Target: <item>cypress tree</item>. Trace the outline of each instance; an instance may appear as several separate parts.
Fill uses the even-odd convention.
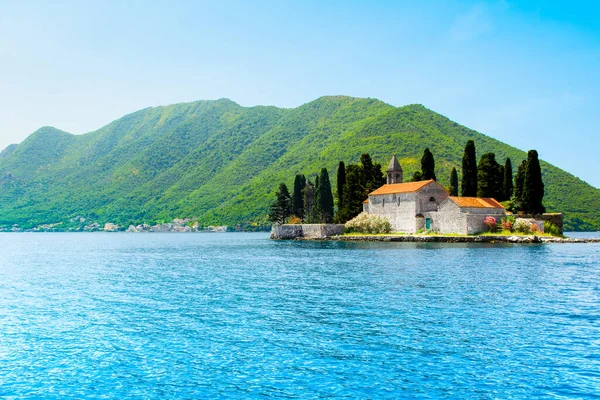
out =
[[[333,221],[334,211],[334,201],[331,188],[328,172],[326,168],[322,168],[321,172],[319,176],[319,185],[317,190],[318,194],[318,202],[320,213],[321,221],[324,223],[330,223]]]
[[[361,156],[360,161],[363,171],[363,181],[365,189],[367,194],[371,192],[385,184],[385,177],[382,171],[382,166],[378,163],[374,164],[369,154],[364,152]]]
[[[478,173],[478,179],[477,184],[478,186],[477,197],[491,197],[497,199],[503,196],[504,191],[503,186],[503,174],[502,169],[495,159],[495,153],[486,153],[481,158],[477,169]]]
[[[304,213],[303,211],[304,218],[304,222],[311,223],[315,222],[314,216],[313,211],[314,213],[314,200],[315,194],[314,187],[313,183],[308,180],[303,191],[304,203]]]
[[[450,182],[449,193],[450,191],[450,196],[458,196],[458,175],[455,167],[454,169],[454,166],[451,172]]]
[[[436,180],[435,169],[435,163],[433,155],[428,148],[426,148],[421,159],[421,180],[429,180],[431,179]]]
[[[510,200],[513,194],[513,175],[511,159],[507,158],[505,163],[504,170],[504,197],[502,201]]]
[[[473,141],[469,140],[466,144],[462,160],[462,169],[461,192],[461,196],[466,197],[473,197],[477,195],[477,163],[475,146]]]
[[[281,183],[277,192],[276,193],[276,198],[275,202],[271,205],[269,214],[269,218],[273,223],[282,224],[286,222],[288,218],[292,215],[292,204],[290,195],[289,191],[287,187],[284,183]]]
[[[315,179],[314,192],[314,198],[312,212],[312,222],[315,223],[319,223],[321,220],[321,216],[320,201],[319,196],[320,198],[319,186],[320,188],[320,182],[319,175],[316,175]]]
[[[524,185],[525,173],[527,166],[526,160],[523,160],[519,166],[515,177],[514,192],[514,198],[513,202],[516,210],[523,211],[523,197]]]
[[[544,184],[542,178],[541,168],[539,162],[537,150],[530,150],[528,154],[523,186],[523,207],[525,212],[535,214],[541,214],[545,212],[545,208],[542,203],[544,195]]]
[[[294,215],[301,219],[304,219],[304,195],[303,191],[306,185],[306,179],[304,175],[298,174],[295,178],[294,182],[294,186],[292,198],[292,207]]]
[[[363,210],[362,202],[367,199],[367,197],[363,183],[363,170],[359,165],[351,164],[346,167],[346,183],[343,192],[343,206],[338,213],[338,222],[343,223],[357,216]]]
[[[340,161],[338,165],[337,176],[337,191],[338,207],[338,211],[344,207],[343,201],[344,195],[343,197],[344,186],[346,182],[346,170],[344,162]]]
[[[497,197],[494,198],[498,201],[505,201],[504,196],[505,196],[504,175],[505,168],[504,165],[498,164],[498,176],[499,182],[497,192]]]

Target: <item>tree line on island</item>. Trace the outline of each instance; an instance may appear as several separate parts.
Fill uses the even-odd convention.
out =
[[[293,190],[291,194],[285,183],[281,183],[276,193],[276,200],[270,205],[269,218],[273,223],[344,223],[362,212],[364,201],[368,199],[368,194],[386,183],[386,179],[381,164],[373,162],[369,154],[361,154],[359,163],[346,165],[343,161],[339,162],[337,174],[336,208],[328,171],[325,167],[314,178],[314,183],[302,174],[295,175]],[[477,163],[475,144],[470,139],[465,147],[462,159],[462,172],[460,184],[457,170],[454,166],[451,172],[448,190],[451,196],[493,198],[502,203],[510,211],[531,214],[541,214],[546,211],[543,205],[544,185],[537,150],[528,150],[527,157],[519,166],[514,177],[511,159],[506,158],[504,165],[498,164],[494,153],[484,153]],[[421,170],[414,173],[410,181],[436,180],[434,155],[427,147],[421,159]]]

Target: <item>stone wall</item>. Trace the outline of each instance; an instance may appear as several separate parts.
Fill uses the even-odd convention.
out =
[[[369,205],[368,207],[369,213],[388,218],[392,226],[392,230],[396,232],[405,232],[412,233],[416,232],[415,223],[415,217],[416,213],[415,204],[415,193],[401,193],[399,194],[391,194],[372,196],[369,197]]]
[[[439,207],[448,197],[448,192],[436,183],[432,182],[424,187],[416,193],[417,209],[417,214],[426,212],[437,211]]]
[[[479,208],[460,208],[457,204],[449,200],[443,203],[440,207],[439,212],[434,215],[434,220],[438,223],[433,225],[435,231],[445,234],[457,233],[460,234],[475,234],[487,231],[488,227],[484,223],[485,217],[492,216],[498,220],[505,216],[505,209]]]
[[[437,211],[439,205],[448,197],[448,192],[436,183],[432,182],[417,192],[404,193],[370,196],[368,206],[362,209],[376,215],[387,217],[391,224],[393,231],[398,232],[414,233],[421,229],[421,225],[424,224],[424,220],[414,218],[419,214]],[[435,226],[435,220],[432,216],[432,220]],[[434,201],[430,201],[433,196]]]
[[[286,240],[299,238],[322,239],[336,235],[344,234],[344,224],[285,224],[283,225],[273,225],[271,231],[271,239],[277,239]]]
[[[488,231],[489,227],[483,223],[487,216],[491,216],[495,218],[499,222],[506,214],[504,209],[480,208],[463,208],[462,211],[467,213],[467,218],[468,234],[476,234]]]
[[[459,206],[452,201],[445,201],[440,207],[439,211],[436,216],[438,231],[443,234],[449,234],[454,233],[463,234],[467,234],[468,230],[467,216],[466,213],[462,213]]]
[[[563,213],[545,213],[541,215],[522,215],[524,214],[519,215],[515,215],[515,217],[520,218],[525,218],[529,219],[532,218],[538,220],[551,222],[559,228],[561,233],[563,232]]]

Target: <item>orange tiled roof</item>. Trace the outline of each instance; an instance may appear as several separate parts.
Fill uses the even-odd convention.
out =
[[[374,195],[392,194],[403,193],[417,192],[422,188],[432,182],[436,182],[433,180],[425,180],[427,181],[412,182],[392,184],[386,184],[377,189],[369,194],[369,196]]]
[[[361,203],[365,204],[368,204],[369,202],[368,198]]]
[[[471,208],[504,208],[499,202],[492,198],[487,198],[465,197],[457,197],[451,196],[447,197],[460,207]]]

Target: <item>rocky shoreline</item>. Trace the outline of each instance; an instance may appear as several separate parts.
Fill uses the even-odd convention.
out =
[[[535,243],[600,243],[600,238],[567,238],[538,236],[534,235],[518,236],[490,236],[486,235],[474,236],[458,236],[424,235],[388,235],[384,236],[378,235],[370,235],[352,236],[338,235],[317,240],[347,241],[386,242],[447,243],[516,243],[520,244]],[[316,239],[298,238],[295,240],[314,240]]]

